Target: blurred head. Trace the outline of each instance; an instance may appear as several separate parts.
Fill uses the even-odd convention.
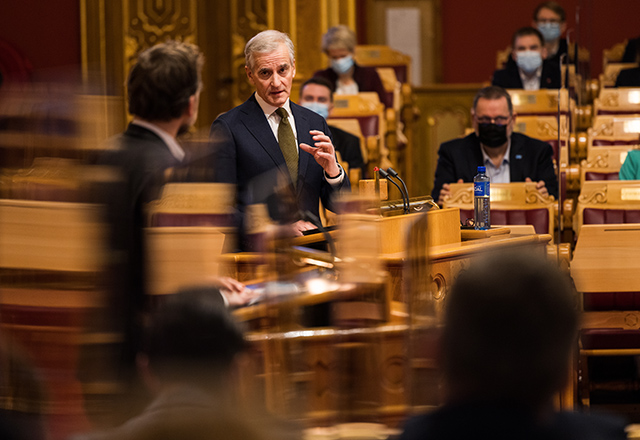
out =
[[[474,260],[468,270],[462,272],[456,280],[447,299],[442,344],[443,369],[451,400],[481,400],[513,404],[537,410],[547,405],[554,393],[564,386],[573,349],[576,343],[578,323],[575,294],[569,277],[545,259],[530,253],[486,254]]]
[[[512,134],[515,120],[511,98],[507,91],[501,87],[495,86],[490,86],[479,90],[474,99],[473,108],[471,112],[473,127],[482,144],[488,147],[499,147],[504,146]]]
[[[139,54],[137,62],[132,68],[127,81],[129,112],[133,115],[148,121],[169,121],[183,117],[188,113],[187,124],[192,125],[197,117],[197,109],[202,82],[201,74],[204,57],[197,47],[190,44],[174,41],[169,41],[152,47]]]
[[[245,70],[251,84],[255,86],[257,94],[267,103],[276,107],[281,107],[289,97],[295,73],[295,56],[293,43],[287,34],[274,30],[266,30],[253,37],[245,46]]]
[[[213,287],[196,287],[182,290],[172,295],[167,295],[158,306],[152,311],[144,334],[142,354],[148,360],[149,368],[161,381],[200,382],[206,383],[211,380],[224,380],[228,378],[236,357],[246,347],[243,334],[238,325],[226,308],[218,290]]]
[[[339,25],[331,28],[322,36],[322,50],[329,58],[332,69],[339,75],[344,75],[349,73],[353,67],[354,63],[353,59],[353,55],[355,51],[356,39],[354,32],[345,25]]]
[[[303,83],[300,90],[300,105],[301,105],[321,115],[326,119],[329,115],[333,106],[333,87],[331,83],[324,78],[318,77],[313,77]]]
[[[538,29],[542,34],[545,42],[552,42],[557,41],[566,29],[566,15],[564,10],[556,1],[547,1],[538,5],[534,11],[532,25]]]

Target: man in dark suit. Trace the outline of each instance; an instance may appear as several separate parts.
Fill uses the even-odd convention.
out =
[[[481,439],[561,439],[584,440],[625,439],[624,422],[616,418],[557,411],[554,407],[554,398],[566,387],[577,341],[579,316],[576,307],[575,291],[569,276],[561,271],[547,259],[531,253],[506,253],[502,251],[480,256],[456,279],[448,295],[438,352],[442,370],[444,405],[430,413],[409,419],[399,440],[437,440],[474,438]]]
[[[300,89],[300,104],[304,107],[314,111],[326,119],[330,117],[331,112],[333,108],[333,92],[331,83],[327,80],[321,77],[313,77],[303,83]],[[336,151],[340,154],[342,160],[347,162],[350,169],[361,169],[362,173],[362,178],[365,178],[366,166],[363,157],[359,138],[335,126],[329,125]]]
[[[542,89],[556,89],[561,87],[561,74],[558,64],[546,60],[546,50],[542,36],[537,29],[530,27],[524,27],[515,32],[512,39],[512,59],[515,63],[508,63],[506,68],[494,72],[492,84],[498,86],[509,89],[537,90]]]
[[[111,293],[112,324],[125,335],[123,362],[125,370],[131,368],[138,343],[140,328],[140,316],[148,300],[148,281],[144,227],[146,226],[146,204],[157,197],[170,169],[189,166],[185,151],[175,138],[192,126],[197,117],[200,92],[202,86],[201,73],[204,58],[197,47],[189,44],[170,41],[143,51],[132,68],[127,81],[128,107],[133,119],[124,133],[110,140],[111,146],[99,159],[99,164],[113,170],[117,178],[100,188],[109,227],[110,263],[109,289]],[[219,281],[229,294],[226,298],[231,305],[248,301],[244,286],[233,280],[224,278]]]
[[[292,208],[289,213],[278,213],[278,221],[290,223],[294,234],[301,235],[303,231],[316,228],[313,224],[303,220],[298,213],[308,211],[317,216],[319,211],[319,200],[328,209],[335,211],[334,196],[341,190],[350,189],[349,181],[336,159],[335,151],[326,121],[321,116],[290,101],[289,97],[296,70],[293,44],[286,34],[273,30],[261,32],[250,40],[245,47],[246,71],[249,80],[257,91],[244,103],[217,118],[212,125],[210,134],[214,150],[215,159],[214,164],[216,181],[237,184],[237,203],[240,216],[240,249],[245,250],[251,247],[251,242],[245,239],[245,213],[247,205],[268,202],[284,181],[292,190]]]
[[[491,86],[481,89],[476,95],[471,113],[475,132],[461,139],[457,139],[443,143],[440,147],[432,198],[442,204],[444,197],[449,194],[449,184],[457,182],[472,182],[478,166],[487,166],[487,173],[493,183],[503,183],[523,181],[535,181],[541,191],[558,197],[558,183],[553,164],[553,149],[549,144],[518,133],[513,133],[515,117],[510,96],[503,88]]]

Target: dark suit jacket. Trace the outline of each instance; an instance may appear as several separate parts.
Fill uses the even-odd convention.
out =
[[[512,65],[508,65],[505,69],[497,70],[494,72],[492,80],[492,85],[499,86],[508,89],[522,89],[523,85],[517,65],[514,62]],[[544,60],[540,80],[540,89],[557,89],[561,87],[561,76],[558,64]]]
[[[337,152],[339,152],[343,161],[346,161],[351,169],[361,168],[362,172],[362,178],[365,178],[366,169],[366,165],[363,158],[360,143],[360,139],[352,134],[333,126],[329,125],[329,128],[331,132],[334,146]]]
[[[637,68],[625,69],[620,71],[618,76],[616,80],[615,87],[640,87],[640,67],[635,67]]]
[[[542,422],[526,410],[512,406],[483,403],[475,404],[445,405],[431,413],[413,418],[407,421],[399,440],[454,440],[474,438],[478,439],[509,440],[517,438],[524,440],[602,440],[625,439],[624,422],[616,418],[599,415],[589,415],[567,412],[554,413]]]
[[[640,37],[636,37],[638,38],[629,39],[624,52],[623,57],[621,61],[623,63],[634,63],[638,61],[638,57],[640,50]]]
[[[365,67],[354,64],[353,80],[358,84],[358,88],[360,92],[376,92],[379,96],[380,102],[382,103],[388,108],[393,106],[392,97],[385,91],[384,86],[375,68],[373,67]],[[321,77],[327,79],[333,84],[334,88],[337,87],[338,74],[331,68],[328,68],[314,73],[313,77]]]
[[[549,144],[529,137],[519,133],[512,133],[509,162],[510,168],[510,181],[515,182],[523,182],[528,176],[533,182],[543,180],[550,194],[557,198],[558,194],[558,183],[553,164],[553,149]],[[474,177],[477,173],[477,167],[483,165],[481,146],[476,134],[473,133],[463,138],[445,142],[440,146],[438,163],[436,167],[434,188],[432,192],[433,199],[437,201],[443,184],[448,183],[455,183],[459,178],[466,182],[472,182]]]
[[[273,197],[277,182],[278,169],[283,176],[289,176],[284,157],[266,118],[255,97],[254,95],[244,103],[217,118],[212,125],[210,135],[214,151],[215,181],[237,184],[237,204],[239,212],[238,222],[240,227],[241,249],[245,250],[248,243],[242,242],[244,230],[243,216],[246,205],[267,202]],[[336,189],[326,181],[323,170],[310,153],[299,150],[299,166],[295,200],[292,207],[294,218],[275,218],[281,221],[294,221],[301,218],[294,215],[300,211],[309,211],[318,217],[320,199],[326,208],[336,211],[332,198],[339,190],[347,190],[351,187],[347,175]],[[314,146],[309,130],[319,130],[330,136],[331,134],[324,118],[309,110],[291,102],[291,109],[295,119],[298,142]],[[278,206],[282,207],[282,200],[278,200]]]
[[[109,166],[119,172],[120,177],[119,181],[107,183],[100,190],[100,196],[107,208],[106,213],[109,230],[109,244],[115,258],[110,259],[111,263],[109,281],[109,287],[114,318],[112,322],[125,333],[124,362],[133,368],[139,333],[139,314],[144,309],[147,297],[147,270],[145,254],[145,243],[143,229],[146,225],[145,205],[158,197],[160,189],[165,182],[165,170],[182,165],[171,153],[165,143],[154,133],[138,125],[130,124],[125,132],[112,140],[114,148],[105,152],[98,160],[99,164]]]

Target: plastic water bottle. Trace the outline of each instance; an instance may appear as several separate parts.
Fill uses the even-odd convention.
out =
[[[480,230],[490,229],[490,180],[486,174],[486,168],[483,166],[478,166],[477,170],[478,174],[474,178],[474,213],[475,229]]]

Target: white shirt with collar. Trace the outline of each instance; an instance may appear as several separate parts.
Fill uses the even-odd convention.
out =
[[[520,77],[522,81],[524,90],[534,91],[540,89],[540,85],[542,70],[542,65],[536,70],[535,74],[530,77],[525,74],[520,68],[518,69]]]
[[[261,98],[258,93],[255,93],[255,97],[265,116],[273,133],[276,140],[278,140],[278,130],[281,119],[281,117],[276,114],[276,111],[279,107],[272,106]],[[298,150],[299,152],[299,144],[294,116],[291,110],[290,99],[287,99],[285,103],[281,106],[288,112],[288,120],[293,132]],[[332,185],[338,185],[344,180],[344,173],[341,166],[337,164],[340,169],[340,174],[334,178],[330,178],[325,171],[323,174],[328,183]]]
[[[167,146],[172,155],[181,163],[185,156],[185,153],[183,149],[176,140],[176,139],[167,132],[163,130],[157,126],[149,122],[134,118],[131,124],[137,125],[147,129],[158,135]]]
[[[510,183],[510,164],[509,160],[511,139],[509,139],[505,153],[502,162],[499,167],[496,167],[490,157],[486,153],[482,145],[481,148],[483,159],[483,163],[486,168],[486,173],[489,177],[491,183]]]

